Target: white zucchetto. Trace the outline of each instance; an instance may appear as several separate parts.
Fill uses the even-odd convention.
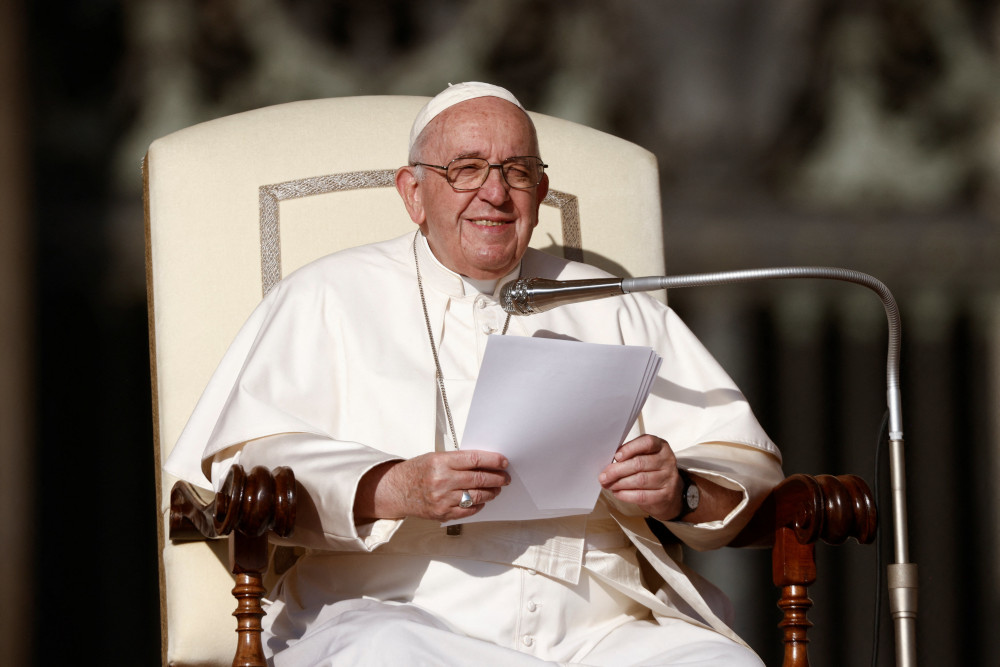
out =
[[[507,101],[524,110],[524,108],[514,95],[504,88],[491,84],[479,82],[466,82],[457,84],[453,84],[427,102],[417,114],[410,132],[409,147],[411,151],[417,138],[430,121],[448,108],[465,101],[481,97],[496,97]]]

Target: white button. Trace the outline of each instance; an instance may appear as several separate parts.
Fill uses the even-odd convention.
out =
[[[533,576],[537,574],[537,571],[533,569],[528,569],[526,570],[527,574],[528,574]]]
[[[530,635],[524,635],[522,638],[522,642],[524,645],[529,647],[533,645],[534,641],[532,636]]]
[[[488,335],[493,333],[497,330],[492,326],[488,324],[483,324],[482,327],[482,331],[483,333]]]
[[[487,306],[487,301],[486,299],[482,297],[478,297],[476,300],[476,306],[481,309],[485,309]]]
[[[526,606],[528,611],[532,612],[536,611],[537,607],[537,604],[533,601],[529,601]]]

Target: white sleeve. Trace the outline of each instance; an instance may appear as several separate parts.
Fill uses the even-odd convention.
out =
[[[724,519],[696,524],[674,521],[664,522],[667,528],[687,545],[697,550],[712,549],[727,545],[744,527],[770,490],[784,478],[779,460],[774,455],[756,448],[728,443],[703,443],[688,448],[676,454],[678,466],[705,477],[722,486],[742,493],[743,499]]]
[[[212,484],[218,489],[232,464],[240,463],[248,473],[255,465],[271,469],[281,466],[289,466],[295,475],[298,499],[294,532],[284,543],[311,548],[346,551],[370,551],[387,542],[403,522],[396,520],[379,520],[358,525],[354,521],[353,508],[358,485],[362,477],[375,466],[399,458],[364,445],[303,433],[288,433],[261,438],[217,452],[210,461]]]

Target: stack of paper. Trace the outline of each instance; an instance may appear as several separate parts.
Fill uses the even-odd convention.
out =
[[[600,493],[599,473],[608,465],[634,423],[650,391],[662,359],[649,347],[597,344],[542,338],[489,336],[461,445],[463,450],[476,449],[500,452],[508,458],[512,483],[474,516],[449,523],[510,520],[527,520],[590,513]]]

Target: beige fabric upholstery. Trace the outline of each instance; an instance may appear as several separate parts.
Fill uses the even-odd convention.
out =
[[[271,282],[311,260],[341,248],[390,238],[414,229],[393,187],[353,189],[353,183],[392,182],[386,175],[407,161],[406,142],[412,118],[427,98],[384,96],[316,100],[273,106],[200,124],[157,140],[150,146],[146,161],[147,265],[157,461],[162,465],[226,347]],[[549,164],[550,190],[532,245],[559,253],[565,243],[583,247],[583,259],[619,275],[664,274],[658,179],[654,155],[637,146],[580,125],[533,113],[544,159]],[[225,543],[172,544],[162,535],[173,479],[158,472],[162,549],[161,590],[165,665],[229,665],[235,648],[235,624]]]

